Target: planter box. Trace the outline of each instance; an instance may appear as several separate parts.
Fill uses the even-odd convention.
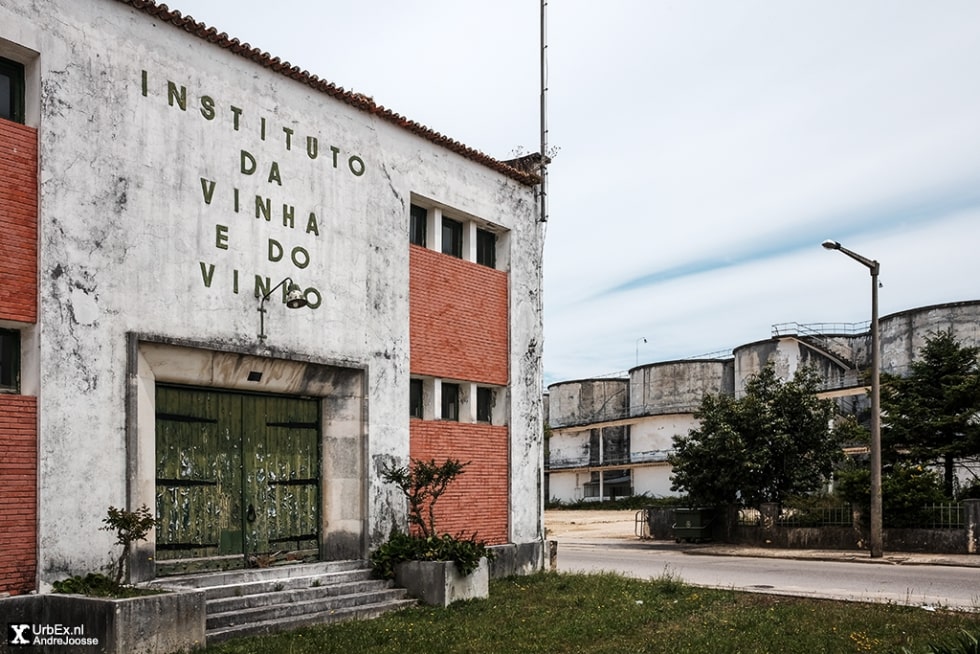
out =
[[[21,636],[33,644],[38,637],[40,645],[26,649],[21,642],[11,643],[9,633],[0,643],[0,652],[73,652],[99,654],[168,654],[202,647],[205,642],[205,598],[203,592],[195,590],[163,593],[132,598],[116,599],[97,598],[79,595],[51,594],[23,596],[0,600],[0,612],[8,624],[29,625],[28,629],[21,629]]]
[[[489,594],[489,564],[484,556],[477,568],[470,575],[462,576],[453,562],[422,561],[408,561],[395,565],[395,584],[407,590],[409,594],[426,604],[438,606],[447,606],[456,601],[472,599],[487,598]]]

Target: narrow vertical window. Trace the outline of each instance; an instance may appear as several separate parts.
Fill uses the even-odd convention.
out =
[[[19,387],[20,343],[19,332],[12,330],[0,329],[0,392],[17,392]]]
[[[410,242],[415,245],[426,246],[426,241],[427,209],[416,205],[411,205],[410,210]]]
[[[423,381],[419,379],[410,379],[410,413],[411,417],[422,419],[424,407],[423,400]]]
[[[25,83],[24,68],[22,64],[0,57],[0,118],[20,123],[25,121],[24,111]]]
[[[441,416],[443,420],[459,421],[459,396],[460,388],[458,384],[447,383],[443,383],[441,387],[442,408]]]
[[[477,263],[493,268],[496,268],[496,235],[492,232],[478,228],[477,233]]]
[[[477,422],[491,423],[493,402],[493,390],[485,387],[477,387]]]
[[[443,216],[442,221],[442,252],[461,259],[463,255],[462,249],[463,231],[463,223]]]

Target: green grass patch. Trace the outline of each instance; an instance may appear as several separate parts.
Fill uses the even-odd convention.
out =
[[[912,607],[802,599],[690,587],[668,573],[656,580],[635,580],[612,574],[573,574],[541,573],[491,582],[490,599],[458,603],[446,608],[419,607],[402,610],[374,620],[311,628],[273,636],[245,638],[206,648],[203,652],[213,654],[445,653],[553,653],[612,654],[653,652],[723,654],[889,652],[929,653],[929,644],[940,642],[964,631],[980,634],[980,614],[948,611],[931,612]]]

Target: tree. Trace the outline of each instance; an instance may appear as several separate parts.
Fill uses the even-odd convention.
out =
[[[411,459],[409,467],[397,467],[393,465],[386,465],[381,471],[382,478],[389,483],[395,483],[409,502],[409,523],[417,527],[424,538],[437,535],[435,523],[435,505],[438,500],[447,490],[449,485],[460,475],[469,464],[450,458],[439,464],[434,459],[424,460]]]
[[[685,436],[675,436],[674,443],[672,490],[686,491],[698,503],[753,506],[763,502],[781,502],[789,496],[807,494],[819,489],[842,455],[840,435],[829,427],[835,410],[831,402],[818,399],[816,392],[821,378],[810,368],[799,368],[791,381],[783,382],[778,379],[771,364],[748,380],[744,397],[737,399],[730,396],[705,396],[695,416],[700,424]]]
[[[112,506],[108,508],[107,517],[103,519],[104,525],[101,530],[116,532],[116,543],[122,545],[123,549],[114,566],[114,574],[113,581],[118,587],[122,582],[130,553],[134,543],[145,540],[150,530],[157,526],[157,521],[148,507],[144,504],[134,512]]]
[[[942,461],[944,468],[944,485],[947,496],[952,498],[955,459],[980,455],[980,348],[961,346],[950,330],[929,333],[918,360],[912,362],[908,376],[883,375],[881,401],[883,413],[883,450],[890,462],[903,461],[914,464]]]

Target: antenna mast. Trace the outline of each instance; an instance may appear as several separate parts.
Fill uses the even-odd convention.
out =
[[[547,99],[548,82],[547,77],[547,10],[548,0],[541,0],[540,25],[540,149],[540,162],[539,221],[544,222],[548,221],[547,187],[548,172],[547,170],[548,154]]]

